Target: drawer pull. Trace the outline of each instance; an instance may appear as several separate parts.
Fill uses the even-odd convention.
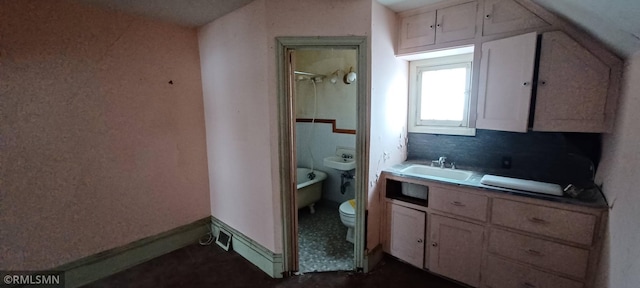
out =
[[[532,249],[525,249],[525,252],[531,255],[538,256],[543,256],[543,253],[539,251]]]
[[[546,224],[549,222],[545,220],[540,218],[535,217],[531,217],[527,219],[530,220],[528,221],[538,224]]]
[[[536,288],[536,286],[530,283],[526,282],[525,282],[520,285],[524,288]]]
[[[451,205],[461,207],[465,207],[465,206],[462,202],[456,201],[452,201],[454,202],[450,202]]]

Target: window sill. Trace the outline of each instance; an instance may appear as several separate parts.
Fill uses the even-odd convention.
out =
[[[449,135],[470,136],[475,136],[476,132],[476,128],[458,127],[453,127],[431,126],[408,126],[408,132],[413,133],[439,134]]]

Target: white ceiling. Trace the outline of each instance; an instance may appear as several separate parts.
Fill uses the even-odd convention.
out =
[[[593,35],[609,46],[618,54],[623,57],[627,57],[640,50],[640,0],[532,0],[549,10],[572,22]],[[150,17],[191,27],[198,27],[214,20],[253,1],[252,0],[136,0],[78,0],[83,2]],[[447,0],[377,0],[382,4],[397,12]]]

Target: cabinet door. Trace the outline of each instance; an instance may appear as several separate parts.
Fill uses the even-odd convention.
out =
[[[435,35],[436,11],[431,11],[415,15],[405,17],[401,19],[401,25],[399,35],[399,52],[408,49],[417,48],[423,46],[430,45],[435,43]]]
[[[407,262],[415,266],[422,268],[424,264],[424,247],[425,225],[425,212],[416,210],[393,204],[388,204],[389,226],[389,253],[394,256]]]
[[[548,26],[549,24],[524,7],[513,0],[485,0],[484,5],[484,12],[483,35],[489,35],[502,33],[521,30],[524,30]]]
[[[475,37],[476,29],[477,1],[463,4],[437,10],[437,16],[436,43],[443,43],[474,38]]]
[[[475,287],[479,286],[484,233],[484,227],[479,225],[431,214],[429,217],[430,221],[429,264],[429,269],[434,272]]]
[[[538,84],[533,129],[539,131],[588,132],[606,132],[605,117],[607,102],[610,74],[610,68],[563,32],[557,31],[542,34]]]
[[[477,111],[476,128],[495,130],[519,132],[527,132],[534,68],[537,37],[537,33],[533,32],[528,34],[482,43],[482,56],[480,66],[480,76]]]

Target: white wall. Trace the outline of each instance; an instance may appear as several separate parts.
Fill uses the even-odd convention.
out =
[[[596,181],[604,184],[603,191],[612,207],[609,212],[609,225],[599,276],[598,287],[621,288],[637,288],[640,282],[640,210],[638,206],[640,202],[640,112],[640,55],[639,51],[627,61],[624,77],[625,85],[618,105],[618,109],[614,132],[610,134],[604,134],[603,141],[603,154]]]
[[[380,188],[381,184],[378,180],[382,169],[403,162],[406,158],[406,135],[408,87],[408,62],[395,58],[396,22],[395,13],[373,0],[372,14],[371,61],[371,104],[369,182],[368,188],[369,206],[369,223],[367,239],[367,248],[371,249],[380,243],[379,223],[383,193]]]
[[[339,203],[355,198],[354,181],[350,180],[350,184],[344,195],[340,191],[341,180],[340,176],[342,171],[324,166],[323,158],[334,155],[337,147],[355,147],[356,138],[354,134],[333,133],[332,124],[322,123],[296,123],[296,127],[297,139],[296,143],[297,155],[297,167],[306,167],[310,169],[313,161],[314,169],[322,171],[327,173],[327,178],[323,183],[322,198],[328,200]],[[311,128],[315,125],[314,129]]]
[[[200,28],[199,35],[208,152],[212,214],[275,253],[282,253],[282,235],[280,201],[278,134],[276,47],[276,36],[367,36],[370,31],[371,0],[354,0],[350,1],[334,0],[323,1],[307,0],[285,0],[275,1],[257,0],[250,4]]]

